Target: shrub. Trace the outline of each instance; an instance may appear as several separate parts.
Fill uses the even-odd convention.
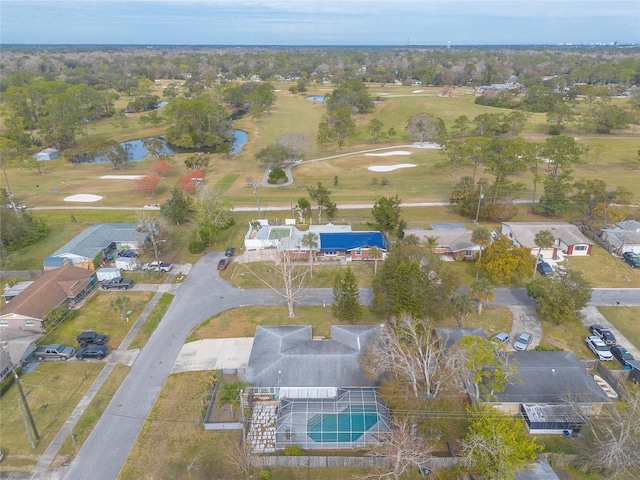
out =
[[[297,445],[291,445],[284,448],[283,454],[286,456],[304,456],[306,455],[303,449],[301,448]]]
[[[197,254],[202,253],[205,249],[207,245],[206,242],[200,240],[194,239],[189,243],[188,249],[191,254]]]
[[[271,478],[271,472],[268,470],[261,470],[259,474],[260,479],[263,480],[270,480]]]

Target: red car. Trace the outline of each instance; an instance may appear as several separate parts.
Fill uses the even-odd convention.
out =
[[[225,270],[231,262],[231,257],[223,257],[219,262],[217,268],[219,270]]]

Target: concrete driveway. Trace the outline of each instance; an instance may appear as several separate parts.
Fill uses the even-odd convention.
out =
[[[513,343],[522,332],[528,332],[532,334],[532,340],[528,349],[532,350],[539,344],[542,337],[542,332],[541,323],[536,313],[536,306],[516,305],[510,305],[508,308],[512,311],[513,317],[512,329],[510,333],[511,339],[509,350],[513,350]]]
[[[585,339],[589,334],[588,327],[594,324],[598,324],[610,329],[616,338],[617,344],[621,345],[627,349],[636,359],[640,359],[640,349],[636,348],[629,340],[624,337],[622,333],[613,326],[599,311],[595,306],[590,306],[580,311],[582,312],[583,318],[582,322],[587,329],[585,332]]]
[[[188,371],[211,370],[234,369],[241,369],[247,367],[254,337],[243,337],[241,338],[209,339],[205,339],[187,343],[182,348],[175,362],[171,373],[179,373]]]

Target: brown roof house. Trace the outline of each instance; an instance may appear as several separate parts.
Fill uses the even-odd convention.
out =
[[[12,329],[32,331],[37,333],[46,331],[43,322],[48,311],[59,306],[63,306],[81,299],[90,291],[95,282],[94,271],[68,265],[63,267],[45,272],[42,277],[35,281],[7,304],[0,308],[0,329],[7,327]]]
[[[561,261],[564,256],[589,256],[593,247],[593,243],[586,238],[574,224],[560,222],[556,223],[550,222],[502,222],[502,234],[507,236],[512,244],[525,247],[531,248],[533,256],[537,254],[539,248],[535,243],[535,235],[541,231],[546,230],[551,232],[555,239],[555,243],[553,247],[541,250],[540,255],[545,259]]]
[[[473,234],[473,230],[467,230],[462,224],[431,224],[432,230],[416,229],[418,228],[405,229],[405,235],[413,235],[417,237],[421,244],[428,247],[435,253],[441,254],[445,259],[468,260],[473,260],[477,259],[482,248],[473,242],[471,238]]]

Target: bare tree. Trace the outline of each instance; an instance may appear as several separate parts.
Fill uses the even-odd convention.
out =
[[[408,469],[413,468],[428,470],[428,466],[432,456],[433,449],[423,438],[412,434],[411,424],[407,418],[392,420],[391,430],[385,437],[379,445],[374,446],[372,452],[368,455],[379,457],[383,457],[391,459],[390,470],[355,477],[362,480],[367,479],[375,479],[379,480],[388,479],[399,480]]]
[[[619,402],[604,406],[598,415],[594,415],[582,408],[574,401],[569,401],[573,406],[574,411],[588,428],[588,461],[594,467],[619,478],[635,478],[634,476],[640,468],[640,387],[633,385],[627,385],[628,391]]]
[[[450,388],[454,383],[457,359],[445,352],[445,347],[441,345],[436,336],[428,319],[417,319],[409,315],[404,315],[399,318],[393,318],[386,324],[378,329],[378,338],[370,343],[365,358],[365,369],[369,375],[378,377],[388,373],[401,378],[409,384],[416,398],[434,398],[446,388]]]
[[[159,261],[159,257],[160,245],[166,241],[166,235],[168,228],[164,217],[157,215],[152,215],[148,212],[139,212],[136,217],[138,226],[136,231],[146,234],[147,238],[152,245],[155,261]]]
[[[288,251],[280,252],[276,261],[269,262],[275,274],[269,278],[260,275],[250,268],[249,264],[244,265],[252,274],[266,286],[286,301],[290,318],[295,318],[294,305],[297,299],[305,293],[309,287],[309,281],[311,265],[307,263],[301,263],[295,262],[293,253]]]
[[[250,444],[243,439],[238,442],[226,442],[222,452],[235,471],[241,473],[244,478],[251,478],[252,468],[252,459],[254,455],[251,449]]]

